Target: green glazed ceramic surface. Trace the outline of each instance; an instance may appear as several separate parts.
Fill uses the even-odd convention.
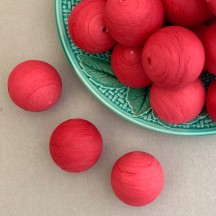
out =
[[[160,132],[178,135],[208,135],[216,133],[216,124],[209,117],[205,110],[195,119],[189,123],[177,125],[175,124],[168,124],[160,120],[152,111],[149,100],[149,88],[141,89],[135,89],[127,87],[120,83],[115,77],[111,69],[110,62],[110,52],[99,54],[94,54],[87,53],[79,49],[71,40],[68,31],[67,22],[68,24],[68,17],[72,9],[80,0],[56,0],[56,19],[59,36],[64,50],[68,59],[77,75],[92,93],[104,104],[112,110],[124,118],[140,126]],[[205,83],[206,87],[214,77],[205,72],[200,79]]]

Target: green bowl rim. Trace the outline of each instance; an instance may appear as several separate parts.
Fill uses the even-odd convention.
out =
[[[185,129],[183,129],[179,131],[175,131],[165,128],[158,128],[136,121],[131,117],[125,115],[120,111],[116,109],[107,101],[102,98],[101,97],[98,92],[94,91],[87,80],[82,74],[78,72],[79,70],[79,66],[74,56],[69,54],[68,47],[70,47],[65,31],[61,28],[59,27],[63,24],[63,19],[61,15],[62,13],[62,8],[61,6],[62,0],[55,0],[55,17],[57,28],[59,38],[64,51],[67,58],[69,62],[73,68],[75,73],[76,73],[79,78],[91,93],[101,102],[107,107],[111,110],[116,113],[123,118],[135,124],[148,129],[162,133],[173,135],[190,136],[200,136],[211,135],[216,134],[216,130],[203,129],[202,131],[190,131],[192,130],[186,131],[181,131]]]

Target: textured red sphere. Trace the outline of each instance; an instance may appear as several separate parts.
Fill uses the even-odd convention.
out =
[[[140,88],[145,87],[151,84],[150,80],[147,76],[143,68],[142,63],[142,49],[144,48],[132,48],[126,47],[120,44],[117,44],[113,50],[112,52],[111,61],[112,69],[115,75],[121,82],[127,86],[134,88]]]
[[[207,91],[206,104],[206,108],[209,115],[216,123],[216,81],[213,81],[209,87]]]
[[[105,14],[105,22],[108,29],[113,38],[121,44],[126,46],[135,47],[143,46],[145,41],[151,34],[163,26],[164,14],[163,6],[160,0],[135,0],[131,1],[119,0],[108,0],[106,5]]]
[[[92,167],[98,160],[101,154],[103,146],[102,138],[100,133],[98,130],[93,124],[86,120],[80,119],[71,119],[62,123],[56,128],[52,134],[50,141],[50,151],[52,158],[56,164],[64,170],[70,172],[79,172],[84,171]]]
[[[120,200],[129,205],[134,206],[143,206],[148,204],[156,199],[162,191],[164,183],[164,176],[162,168],[158,160],[151,155],[144,152],[140,152],[131,152],[126,154],[117,160],[113,167],[111,175],[111,182],[113,190],[116,195]]]
[[[175,25],[191,28],[189,27],[195,27],[203,23],[209,19],[211,15],[211,13],[207,5],[206,0],[162,0],[164,6],[165,12],[166,17],[169,22]]]
[[[205,68],[211,73],[215,75],[216,75],[216,23],[209,27],[204,37],[204,42],[203,42],[205,49],[206,57]]]
[[[69,33],[74,43],[80,48],[88,52],[99,53],[107,51],[113,47],[116,42],[109,34],[106,28],[104,21],[104,16],[105,10],[106,0],[84,0],[77,4],[71,13],[69,17],[68,24]]]
[[[208,4],[209,8],[214,15],[216,16],[216,1],[214,0],[206,0],[207,4]]]
[[[176,88],[182,87],[191,83],[195,81],[199,76],[204,68],[205,56],[204,48],[199,38],[191,31],[185,28],[176,26],[170,26],[159,30],[150,37],[144,46],[142,60],[144,69],[148,77],[157,85],[164,87],[169,88],[169,87]]]
[[[21,108],[28,111],[37,112],[43,111],[48,109],[56,103],[61,96],[62,86],[61,78],[55,68],[45,62],[36,60],[30,60],[19,64],[13,70],[10,75],[8,79],[8,89],[9,95],[15,104]]]
[[[153,84],[150,91],[150,102],[153,110],[159,118],[166,122],[173,124],[179,124],[188,122],[192,120],[199,115],[203,108],[205,103],[205,90],[203,85],[200,80],[196,80],[195,82],[186,86],[182,88],[174,89],[167,89],[157,86]]]

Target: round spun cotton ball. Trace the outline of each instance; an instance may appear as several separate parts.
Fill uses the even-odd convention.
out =
[[[209,8],[214,15],[216,16],[216,1],[214,0],[206,0],[207,4],[208,4]]]
[[[80,48],[88,52],[99,53],[107,51],[113,47],[116,41],[109,35],[109,33],[106,28],[104,21],[104,16],[105,10],[106,0],[85,0],[78,3],[72,11],[69,17],[68,24],[69,33],[74,43]]]
[[[211,15],[211,13],[206,3],[206,0],[162,0],[164,7],[166,17],[168,21],[175,25],[181,26],[188,27],[188,28],[195,27],[203,23],[209,19]]]
[[[86,170],[92,167],[98,160],[101,154],[103,146],[102,138],[100,133],[96,127],[93,124],[86,120],[80,119],[71,119],[62,123],[56,128],[52,134],[50,141],[50,151],[52,158],[56,164],[64,170],[70,172],[81,172]]]
[[[216,81],[213,81],[209,87],[207,91],[206,104],[206,108],[209,115],[216,123]]]
[[[150,91],[150,103],[153,110],[159,118],[168,123],[175,124],[179,124],[188,122],[192,120],[199,115],[202,110],[204,106],[205,100],[205,90],[203,85],[200,80],[196,80],[195,82],[186,86],[182,88],[174,89],[167,89],[159,87],[153,84]]]
[[[204,37],[204,41],[203,43],[205,48],[206,58],[205,67],[208,71],[214,75],[216,75],[216,23],[209,27]]]
[[[169,87],[176,88],[182,87],[189,84],[197,79],[201,73],[203,69],[205,60],[205,55],[204,48],[202,43],[196,35],[191,31],[182,27],[174,26],[170,26],[159,30],[150,37],[146,43],[143,50],[142,60],[143,64],[144,70],[149,78],[157,85],[164,87],[169,88]]]
[[[113,167],[111,175],[111,180],[112,188],[117,197],[122,201],[127,204],[133,206],[143,206],[148,204],[156,199],[162,191],[164,183],[164,176],[162,168],[158,160],[151,155],[144,152],[140,152],[131,152],[126,154],[117,160]]]
[[[55,68],[45,62],[36,60],[28,60],[16,66],[11,73],[8,79],[8,89],[9,95],[12,100],[16,105],[25,110],[34,112],[38,112],[43,111],[48,109],[56,103],[61,96],[62,86],[61,78]]]
[[[112,69],[117,78],[124,84],[127,86],[134,88],[140,88],[145,87],[151,84],[150,80],[145,73],[142,64],[142,49],[144,48],[132,48],[126,47],[120,44],[117,44],[113,50],[112,52],[111,61]]]
[[[143,46],[145,41],[151,34],[157,30],[162,27],[164,18],[164,12],[162,4],[160,0],[135,0],[131,1],[119,0],[108,0],[106,5],[105,14],[105,22],[108,29],[113,38],[121,44],[127,46],[132,47],[136,47]]]

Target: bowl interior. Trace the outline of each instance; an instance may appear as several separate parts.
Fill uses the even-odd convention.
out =
[[[140,126],[160,132],[178,135],[208,135],[216,133],[216,124],[207,114],[205,109],[200,113],[198,117],[189,123],[181,124],[168,124],[159,119],[152,111],[149,100],[149,88],[137,89],[126,87],[118,81],[111,70],[110,59],[111,52],[107,52],[102,54],[91,54],[83,51],[74,44],[70,38],[68,30],[68,18],[72,9],[81,0],[56,0],[56,21],[59,35],[63,48],[68,59],[77,75],[90,91],[104,104],[116,113],[126,119]],[[206,88],[215,77],[211,75],[207,72],[203,72],[200,78],[203,82]]]

